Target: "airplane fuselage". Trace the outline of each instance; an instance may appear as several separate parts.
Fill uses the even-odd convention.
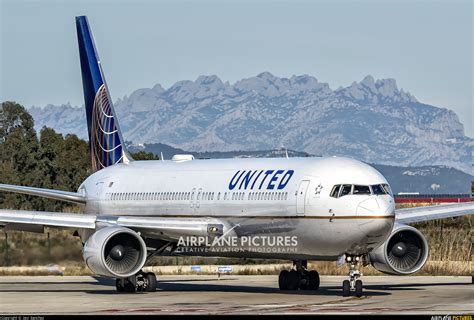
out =
[[[226,252],[195,252],[190,254],[197,255],[274,258],[296,258],[318,260],[334,260],[345,253],[357,255],[363,254],[378,246],[390,235],[394,222],[394,202],[392,194],[350,194],[338,197],[330,196],[335,186],[342,185],[351,186],[388,185],[384,177],[376,170],[367,164],[348,158],[329,157],[325,158],[276,158],[170,161],[135,161],[106,168],[91,175],[78,190],[87,196],[88,200],[84,209],[84,213],[97,213],[103,217],[124,216],[156,217],[171,218],[184,221],[188,218],[200,217],[225,226],[225,230],[238,237],[247,236],[297,236],[295,251],[247,250],[248,247]],[[163,234],[145,234],[143,236],[163,238]]]

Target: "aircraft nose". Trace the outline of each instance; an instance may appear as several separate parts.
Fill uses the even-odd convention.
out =
[[[387,195],[383,195],[385,196],[379,196],[377,199],[378,202],[380,207],[380,212],[382,215],[393,216],[395,215],[395,204],[394,200],[391,196]]]
[[[357,210],[358,222],[359,228],[364,237],[367,246],[375,248],[386,240],[393,227],[394,221],[393,217],[395,210],[393,199],[388,194],[383,196],[373,196],[368,199],[363,201],[358,205]]]
[[[389,216],[394,215],[394,210],[395,210],[393,198],[387,195],[383,196],[371,197],[367,199],[360,202],[357,208],[357,216]]]
[[[372,197],[369,198],[364,200],[359,203],[357,209],[357,215],[360,216],[368,216],[375,215],[380,211],[380,207],[378,202],[376,198]]]

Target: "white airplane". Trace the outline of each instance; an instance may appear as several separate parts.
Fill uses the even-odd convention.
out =
[[[92,165],[95,172],[82,183],[77,192],[70,192],[1,184],[0,191],[16,192],[76,203],[82,208],[82,214],[9,210],[0,210],[0,224],[4,229],[43,232],[44,227],[65,228],[81,237],[83,244],[83,257],[89,268],[98,275],[115,278],[118,292],[156,291],[156,275],[141,270],[154,255],[187,255],[283,259],[293,260],[293,269],[280,272],[279,285],[280,290],[317,290],[320,282],[318,272],[307,268],[307,260],[337,261],[349,264],[349,279],[342,282],[343,296],[362,295],[362,283],[358,266],[371,264],[384,273],[402,275],[412,274],[423,266],[429,256],[426,238],[409,223],[472,214],[474,210],[474,203],[395,210],[393,195],[385,178],[371,166],[353,159],[336,157],[197,160],[189,155],[177,155],[166,161],[134,161],[126,150],[86,16],[79,16],[76,20]]]

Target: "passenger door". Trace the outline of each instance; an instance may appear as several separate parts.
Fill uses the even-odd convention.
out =
[[[296,213],[302,215],[306,214],[305,213],[305,203],[307,190],[310,182],[309,180],[302,180],[299,187],[297,192],[296,205]]]
[[[202,195],[202,188],[199,188],[197,195],[195,204],[195,208],[199,208],[200,206],[200,199]]]

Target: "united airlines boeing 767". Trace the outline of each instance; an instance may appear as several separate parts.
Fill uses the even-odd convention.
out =
[[[342,295],[363,295],[358,266],[371,264],[384,273],[403,275],[412,274],[423,266],[428,256],[428,246],[425,237],[409,223],[470,214],[474,212],[473,203],[395,210],[394,198],[387,180],[375,168],[356,160],[340,157],[233,159],[218,160],[195,159],[190,155],[176,155],[171,160],[135,161],[127,152],[86,16],[76,17],[76,23],[93,174],[84,181],[76,192],[70,192],[1,184],[0,191],[17,192],[71,202],[81,206],[82,214],[10,210],[0,210],[0,226],[8,230],[43,231],[45,227],[69,229],[82,239],[84,260],[88,267],[98,275],[115,278],[117,291],[156,291],[156,275],[141,271],[152,256],[168,254],[284,259],[293,261],[293,269],[280,272],[279,285],[281,290],[317,290],[320,282],[318,271],[308,269],[307,260],[338,261],[349,265],[349,275],[342,285]]]

